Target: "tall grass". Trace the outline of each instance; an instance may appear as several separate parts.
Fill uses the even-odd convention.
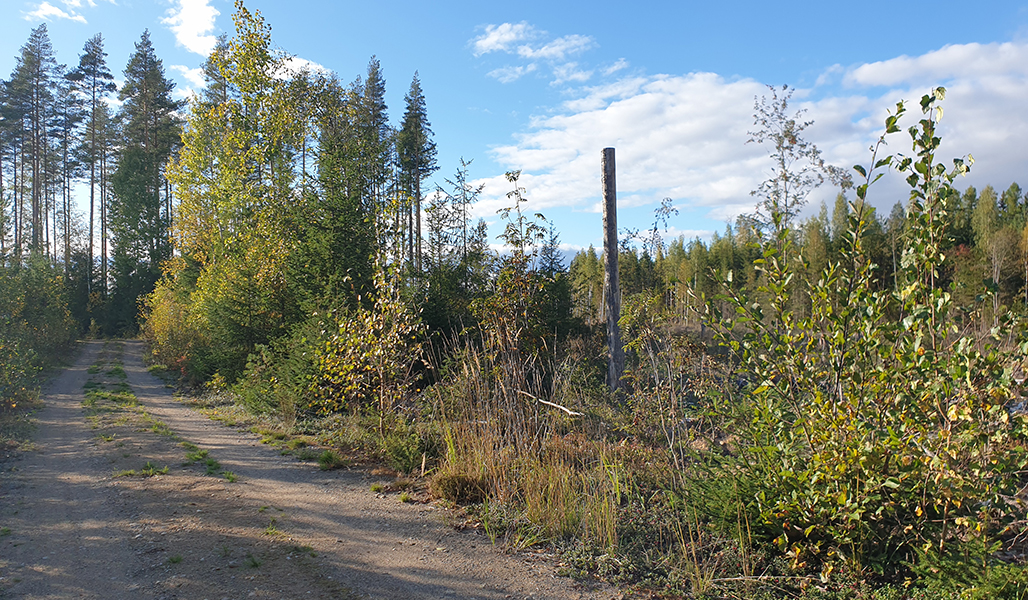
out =
[[[592,439],[584,433],[591,426],[581,397],[566,396],[569,360],[559,364],[553,357],[509,351],[491,351],[486,347],[464,344],[443,376],[444,381],[433,388],[445,436],[446,450],[432,484],[437,494],[459,503],[473,503],[489,498],[487,518],[515,548],[576,537],[605,548],[617,545],[617,512],[624,486],[624,470],[619,466],[617,454],[606,441]]]

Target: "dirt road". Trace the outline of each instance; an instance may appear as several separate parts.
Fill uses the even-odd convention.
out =
[[[554,575],[554,564],[544,556],[502,554],[482,534],[456,531],[445,523],[444,510],[431,504],[399,502],[396,496],[370,492],[375,478],[362,471],[322,471],[260,443],[256,436],[213,422],[177,401],[168,386],[148,373],[141,362],[141,342],[112,343],[85,342],[75,365],[65,370],[45,391],[45,408],[38,413],[37,449],[0,465],[0,598],[141,598],[145,599],[300,598],[473,598],[496,600],[511,598],[619,598],[609,587],[589,587]],[[86,398],[83,387],[104,393]]]

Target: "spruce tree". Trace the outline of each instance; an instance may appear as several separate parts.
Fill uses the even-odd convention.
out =
[[[414,270],[420,273],[422,248],[421,237],[421,183],[436,170],[436,145],[432,138],[433,134],[427,116],[425,100],[420,84],[418,73],[415,72],[409,91],[405,97],[406,109],[397,140],[397,154],[404,191],[409,195],[411,203],[408,207],[409,239],[408,253],[414,263]]]
[[[111,182],[113,194],[110,213],[114,259],[114,305],[111,310],[115,326],[121,329],[132,326],[137,296],[151,291],[160,274],[160,264],[171,256],[171,245],[167,234],[170,224],[168,189],[165,184],[164,169],[181,140],[181,121],[177,113],[184,103],[171,98],[175,84],[166,78],[162,62],[156,55],[148,31],[144,31],[125,69],[125,82],[118,96],[123,103],[118,116],[121,122],[124,144]]]
[[[367,76],[360,96],[358,113],[362,152],[364,163],[362,167],[365,173],[366,196],[365,200],[372,215],[379,243],[382,243],[382,217],[385,210],[386,200],[385,186],[387,179],[392,155],[393,131],[388,121],[388,109],[385,99],[385,81],[379,60],[372,55],[367,68]]]

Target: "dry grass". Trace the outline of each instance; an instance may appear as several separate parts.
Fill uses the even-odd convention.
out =
[[[617,454],[607,442],[592,439],[582,432],[588,427],[577,400],[568,408],[568,399],[553,392],[560,387],[559,369],[537,356],[525,356],[515,351],[493,352],[467,347],[462,351],[458,369],[433,390],[443,422],[445,452],[430,485],[433,493],[459,504],[487,503],[482,513],[488,528],[517,548],[575,537],[603,548],[617,545],[617,511],[625,485],[623,469],[619,466]],[[567,407],[575,416],[539,400]]]

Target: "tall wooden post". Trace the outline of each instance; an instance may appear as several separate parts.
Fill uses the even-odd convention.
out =
[[[618,322],[620,315],[621,297],[619,283],[618,258],[619,248],[617,226],[615,148],[603,148],[602,153],[602,181],[604,205],[603,212],[604,242],[604,291],[608,349],[608,365],[607,384],[613,392],[621,389],[621,379],[624,369],[625,359]]]

